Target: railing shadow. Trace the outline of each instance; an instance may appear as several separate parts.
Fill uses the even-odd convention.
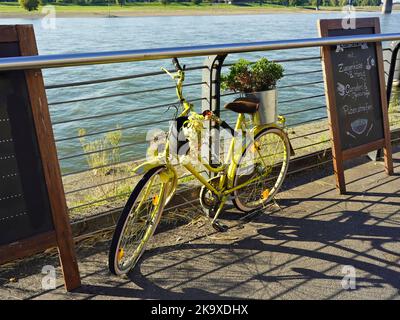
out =
[[[300,216],[265,215],[261,214],[252,219],[256,234],[231,243],[194,243],[206,239],[208,235],[183,244],[165,246],[146,252],[141,261],[126,281],[115,280],[104,270],[97,270],[85,276],[87,280],[93,275],[106,272],[104,285],[86,285],[75,292],[85,294],[87,299],[103,295],[113,297],[143,299],[233,299],[247,297],[254,298],[254,289],[250,283],[254,281],[261,282],[263,287],[275,286],[274,292],[270,292],[268,298],[279,298],[289,291],[301,290],[314,280],[322,280],[339,281],[344,275],[329,274],[316,268],[316,261],[327,263],[332,267],[350,265],[374,277],[363,276],[357,279],[357,290],[370,287],[379,288],[387,285],[400,291],[400,272],[393,269],[399,268],[400,252],[390,249],[390,244],[398,242],[400,237],[400,220],[393,220],[393,216],[400,212],[396,207],[383,217],[375,217],[370,215],[367,209],[376,204],[383,204],[393,207],[398,206],[398,202],[388,199],[400,197],[400,187],[389,192],[377,192],[378,188],[389,182],[398,181],[398,175],[374,184],[363,192],[351,191],[344,199],[336,197],[331,192],[334,188],[327,187],[322,190],[317,190],[312,196],[282,199],[280,203],[286,208],[308,202],[324,202],[324,207]],[[338,212],[336,205],[344,201],[350,203],[364,204],[359,211],[345,210]],[[363,246],[354,248],[342,244],[342,240],[349,241],[361,241],[368,244],[368,249]],[[275,255],[288,255],[296,257],[289,263],[284,259],[276,262]],[[376,173],[372,173],[348,182],[352,184],[366,178],[372,179]],[[269,270],[255,266],[259,263],[253,259],[258,256]],[[217,292],[212,284],[217,278],[222,281]],[[329,210],[323,220],[319,219],[327,208],[335,208],[333,212]],[[300,259],[310,259],[315,262],[305,266]],[[240,287],[245,287],[239,295],[236,290]],[[163,259],[172,253],[173,259]],[[342,291],[339,283],[336,295]],[[292,284],[293,280],[301,281],[300,284]],[[213,261],[211,265],[208,259],[211,255]],[[386,259],[388,254],[395,258]],[[196,287],[201,280],[201,288]],[[277,275],[275,271],[283,268]],[[177,278],[181,271],[183,277]],[[330,214],[335,216],[328,220]],[[366,194],[368,198],[360,198]],[[268,266],[268,261],[274,262]]]
[[[329,268],[348,265],[371,275],[357,278],[357,290],[364,288],[382,288],[387,285],[400,290],[400,272],[392,269],[398,266],[400,254],[383,248],[383,244],[399,241],[400,235],[400,226],[385,226],[371,225],[367,213],[363,212],[345,211],[336,214],[336,218],[326,221],[310,219],[270,216],[259,216],[256,223],[260,226],[256,235],[245,238],[232,244],[205,243],[195,244],[188,243],[163,247],[148,251],[123,285],[130,283],[142,289],[94,286],[81,287],[80,292],[95,295],[101,293],[109,296],[142,299],[233,299],[246,297],[253,298],[254,288],[250,283],[255,280],[267,287],[276,287],[268,298],[278,298],[286,292],[307,286],[310,281],[321,280],[338,281],[338,293],[343,290],[339,287],[344,274],[331,275],[314,268],[318,261],[328,263]],[[294,258],[292,262],[285,260],[271,259],[271,265],[263,266],[269,269],[254,267],[254,257],[265,255],[289,255]],[[359,250],[339,244],[344,240],[356,240],[370,242],[370,248],[363,250]],[[370,254],[372,249],[396,255],[397,261],[386,260],[384,255]],[[308,266],[297,259],[312,259]],[[297,243],[309,243],[310,249],[303,245],[297,247]],[[214,281],[219,281],[217,293],[214,286]],[[334,248],[339,254],[334,254],[327,248]],[[238,287],[243,288],[239,296],[236,291]],[[226,274],[220,280],[216,280],[222,274]],[[201,281],[201,289],[195,288]],[[199,260],[204,260],[204,265],[199,264]],[[302,281],[293,285],[293,280]],[[181,271],[185,276],[178,276]],[[283,268],[279,273],[273,272]],[[261,261],[269,260],[264,257]],[[321,246],[315,249],[316,244]],[[268,242],[262,241],[268,238]],[[247,273],[243,279],[243,273]]]

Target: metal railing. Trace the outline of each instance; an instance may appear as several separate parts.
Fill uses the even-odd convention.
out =
[[[200,56],[223,55],[248,52],[292,49],[327,46],[325,45],[347,44],[357,42],[380,42],[396,40],[400,40],[400,33],[390,33],[386,34],[360,35],[320,38],[296,39],[285,40],[227,44],[219,45],[208,45],[184,47],[164,48],[137,50],[114,51],[94,53],[60,54],[19,57],[6,58],[0,59],[0,71],[41,68],[49,68],[101,64],[164,59],[175,57],[189,57]]]
[[[167,128],[169,121],[174,118],[172,105],[176,104],[174,86],[169,83],[168,77],[160,78],[165,72],[156,70],[102,78],[46,84],[46,88],[49,98],[49,105],[69,208],[73,219],[87,219],[99,214],[110,213],[121,209],[133,185],[139,177],[130,171],[134,163],[138,163],[144,158],[147,141],[144,132],[148,129],[158,125],[163,129]],[[232,63],[223,63],[227,54],[256,52],[279,51],[285,58],[271,59],[285,65],[285,75],[279,86],[279,112],[287,117],[290,129],[289,134],[298,158],[302,160],[314,157],[314,152],[330,149],[324,91],[320,55],[316,54],[297,56],[287,56],[287,49],[293,49],[359,42],[387,41],[400,39],[400,33],[387,34],[305,39],[205,46],[112,52],[59,55],[4,58],[0,59],[0,71],[36,68],[53,68],[162,59],[176,57],[207,56],[205,64],[187,67],[188,79],[185,88],[189,93],[188,100],[195,103],[197,109],[210,109],[231,121],[234,116],[219,107],[235,97],[235,92],[221,92],[219,85],[219,74]],[[82,150],[82,139],[92,142],[103,140],[106,134],[122,133],[122,141],[115,145],[100,145],[90,150]],[[127,82],[133,87],[137,85],[140,89],[104,93],[103,90],[96,90],[97,86],[115,86]],[[88,157],[98,155],[111,154],[115,151],[119,155],[115,159],[88,165]],[[151,117],[144,121],[135,121],[115,127],[123,119],[130,118],[134,119],[145,112],[158,113],[157,118]],[[58,115],[60,108],[83,104],[79,111],[62,118]],[[101,101],[110,101],[111,107],[104,111],[92,108]],[[78,134],[78,128],[85,128],[89,122],[101,123],[92,130]],[[163,84],[148,87],[141,84],[151,80],[156,84],[164,80]],[[182,174],[180,179],[190,184],[190,174]],[[73,90],[91,91],[88,96],[81,96]],[[112,103],[121,98],[125,99],[122,105]],[[327,159],[311,166],[320,165],[332,161]],[[103,126],[101,120],[111,120],[108,126]],[[158,94],[158,103],[152,103],[153,97]],[[294,173],[303,170],[295,167],[290,172]],[[190,187],[183,187],[182,192],[190,190]],[[60,90],[71,99],[61,96]],[[399,124],[400,120],[393,124],[393,128]],[[175,208],[181,208],[183,204],[177,204]],[[136,106],[130,106],[136,101]]]

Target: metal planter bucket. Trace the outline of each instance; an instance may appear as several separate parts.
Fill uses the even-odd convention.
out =
[[[248,94],[246,95],[249,96],[256,97],[260,101],[260,105],[258,110],[253,119],[255,125],[262,125],[269,124],[277,122],[277,90],[275,89],[265,91]]]

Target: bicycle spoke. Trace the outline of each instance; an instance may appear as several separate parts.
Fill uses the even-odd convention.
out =
[[[158,175],[153,175],[142,189],[128,215],[124,230],[119,243],[119,249],[118,263],[122,269],[130,265],[132,260],[136,259],[142,251],[145,244],[148,240],[153,230],[153,226],[156,222],[155,220],[161,204],[162,194],[164,190],[163,186]]]
[[[282,178],[281,172],[286,166],[287,147],[285,142],[279,134],[267,132],[256,138],[248,148],[240,161],[237,171],[235,181],[235,186],[243,184],[245,185],[234,193],[241,208],[248,210],[259,207],[270,200],[280,185]],[[252,181],[255,177],[259,177],[259,179]],[[250,183],[246,185],[246,181],[250,181]]]

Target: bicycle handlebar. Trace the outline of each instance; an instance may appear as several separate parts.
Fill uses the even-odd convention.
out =
[[[183,69],[181,66],[177,58],[175,56],[172,60],[173,65],[174,64],[176,71],[183,71],[185,69],[185,65],[184,64]]]
[[[163,67],[161,69],[169,75],[172,79],[176,81],[176,92],[179,100],[184,107],[184,111],[180,115],[186,114],[185,115],[192,110],[193,105],[187,102],[183,95],[182,91],[183,83],[185,79],[185,65],[183,65],[183,69],[181,66],[177,58],[173,58],[172,61],[175,67],[176,71],[175,73],[172,73]]]

